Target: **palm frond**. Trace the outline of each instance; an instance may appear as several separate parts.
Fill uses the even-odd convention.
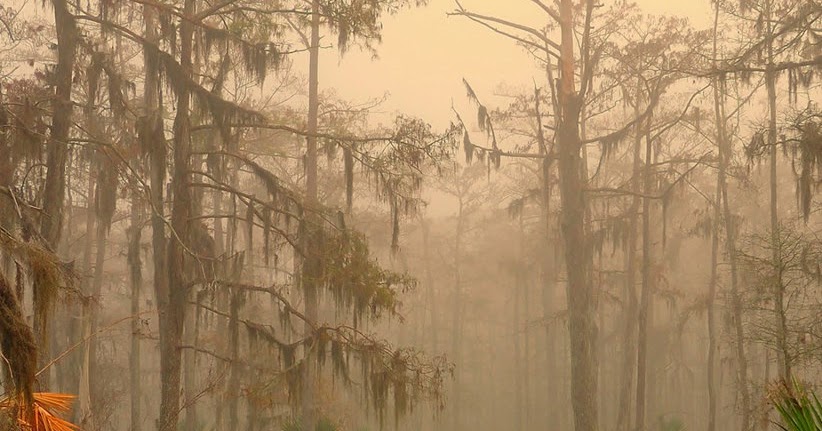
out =
[[[21,429],[27,431],[77,431],[81,429],[76,425],[59,417],[58,414],[68,413],[75,398],[73,395],[46,392],[33,393],[32,406],[27,406],[12,398],[5,398],[0,401],[0,411],[9,412],[17,408],[17,422]]]
[[[772,398],[774,406],[779,413],[782,420],[782,424],[776,424],[782,429],[786,431],[822,431],[822,404],[816,394],[812,391],[804,389],[798,383],[794,383],[794,388],[790,391],[787,386],[783,386]]]

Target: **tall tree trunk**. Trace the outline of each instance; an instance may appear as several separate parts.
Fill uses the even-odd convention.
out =
[[[239,429],[240,425],[239,420],[240,381],[243,371],[240,365],[240,335],[239,328],[241,308],[244,302],[243,291],[232,288],[230,292],[230,307],[228,327],[229,341],[229,356],[231,360],[228,384],[228,399],[229,419],[228,426],[233,429]],[[248,280],[254,280],[253,262],[253,231],[254,227],[253,220],[248,220],[243,258],[244,265],[237,270],[237,274],[244,274]]]
[[[185,319],[184,335],[185,339],[184,344],[193,348],[186,349],[183,355],[184,368],[183,372],[183,376],[185,411],[185,431],[195,431],[199,429],[198,424],[199,420],[198,416],[197,401],[198,396],[197,369],[197,354],[196,350],[199,340],[199,321],[197,314],[200,303],[196,295],[191,295],[191,302],[195,303],[191,310],[187,312]]]
[[[652,156],[653,147],[649,136],[646,137],[645,164],[643,172],[643,189],[645,196],[642,200],[642,252],[643,256],[642,267],[642,281],[639,307],[637,341],[637,367],[635,429],[639,431],[645,431],[647,361],[648,339],[649,313],[652,303],[651,268],[651,230],[650,221],[651,199],[647,196],[651,194],[653,185]],[[651,120],[649,115],[645,125],[646,133],[651,126]]]
[[[597,400],[599,415],[598,419],[599,423],[608,423],[608,407],[606,398],[607,388],[609,388],[608,373],[610,367],[607,366],[613,362],[609,361],[604,363],[600,360],[597,373],[600,389],[603,393],[603,396],[599,396]],[[604,301],[598,299],[596,309],[597,324],[599,328],[606,328],[610,326],[606,322],[606,316],[608,311]],[[598,337],[598,342],[596,348],[596,353],[598,358],[606,358],[606,354],[607,342],[606,337]],[[597,289],[602,289],[605,283],[602,278],[601,274],[597,274],[597,280],[595,285]],[[604,268],[603,261],[605,257],[600,253],[597,257],[597,264],[599,268]],[[594,280],[594,273],[592,273],[592,280]]]
[[[72,121],[73,105],[71,99],[75,54],[78,37],[74,18],[68,9],[67,0],[51,0],[54,11],[57,40],[57,62],[54,73],[54,83],[56,90],[51,128],[47,149],[47,171],[43,199],[43,214],[40,227],[41,233],[52,249],[56,251],[61,237],[64,206],[65,184],[65,171],[68,155],[68,143]],[[39,362],[44,365],[50,358],[50,351],[46,331],[47,323],[38,316],[34,321],[33,326],[39,349]],[[48,294],[39,291],[38,284],[34,288],[34,310],[45,309],[48,305]],[[47,377],[41,384],[46,388],[49,386]]]
[[[728,199],[727,183],[725,181],[725,171],[727,167],[727,153],[720,156],[721,161],[720,165],[723,187],[722,197],[724,217],[727,233],[726,239],[730,262],[731,272],[731,286],[733,322],[736,345],[735,350],[737,365],[738,382],[742,405],[741,430],[748,431],[750,427],[751,406],[750,393],[748,385],[748,362],[745,347],[744,329],[742,319],[743,310],[741,294],[738,288],[738,281],[737,262],[735,244],[735,228],[729,206]]]
[[[627,249],[625,255],[625,297],[624,326],[623,331],[625,343],[623,347],[622,369],[620,375],[620,389],[619,408],[617,420],[617,430],[626,431],[630,428],[631,418],[631,407],[633,396],[635,369],[634,354],[636,350],[636,329],[637,321],[635,317],[638,308],[636,290],[637,237],[638,233],[640,197],[641,157],[641,124],[637,124],[634,135],[633,160],[633,176],[632,189],[635,193],[629,212],[629,228]],[[640,115],[639,92],[637,92],[637,101],[634,111],[635,118]]]
[[[129,359],[130,381],[130,431],[141,431],[141,398],[142,394],[141,387],[141,338],[140,293],[142,289],[142,263],[140,254],[142,226],[142,204],[139,196],[135,193],[131,199],[130,222],[128,233],[128,241],[127,261],[129,268],[129,276],[131,288],[131,347]]]
[[[314,231],[319,229],[319,222],[313,214],[318,197],[318,180],[317,176],[318,166],[317,141],[319,106],[319,79],[320,7],[319,0],[311,0],[311,33],[309,43],[309,93],[307,126],[306,177],[306,197],[309,207],[308,216],[305,223],[307,230],[306,260],[302,279],[305,304],[304,309],[305,315],[310,322],[305,322],[304,331],[308,336],[311,331],[311,323],[318,321],[319,305],[317,279],[319,254],[318,234]],[[306,354],[304,360],[301,397],[303,430],[314,430],[318,421],[315,388],[317,378],[314,363]]]
[[[738,277],[736,243],[736,229],[730,207],[727,183],[727,171],[733,149],[728,135],[724,103],[725,85],[722,76],[714,79],[715,116],[717,131],[717,142],[719,153],[719,166],[717,174],[717,181],[718,195],[715,202],[717,206],[722,205],[722,216],[726,232],[726,250],[730,264],[731,300],[731,308],[733,331],[735,342],[734,351],[737,367],[737,383],[742,406],[740,429],[744,431],[749,431],[750,427],[751,407],[750,394],[748,386],[748,363],[745,348],[744,329],[742,319],[742,304],[741,295],[738,288]],[[721,398],[721,394],[716,394],[716,388],[711,389],[709,381],[709,426],[716,426],[715,404]],[[711,353],[716,351],[716,335],[713,335],[713,346],[709,346],[709,363],[708,365],[709,379],[713,379],[715,366],[711,361],[715,360]],[[718,60],[716,28],[718,24],[719,5],[716,4],[713,53],[714,61]],[[718,387],[722,388],[722,375],[720,371],[720,379]],[[712,319],[711,313],[715,308],[709,308],[709,319]],[[710,400],[710,391],[714,392],[714,399]],[[711,294],[715,296],[715,287],[713,287]],[[716,276],[712,270],[712,279]],[[714,222],[719,223],[718,217]]]
[[[722,194],[723,215],[726,232],[726,249],[729,258],[731,277],[731,308],[735,341],[735,353],[737,365],[738,383],[742,407],[741,431],[749,431],[751,420],[751,406],[750,393],[748,385],[748,361],[745,346],[742,300],[738,285],[738,270],[736,244],[736,228],[730,207],[727,180],[727,171],[732,151],[731,142],[727,135],[726,127],[721,126],[723,136],[719,143],[719,155],[720,161],[718,173]],[[724,121],[725,117],[723,104],[720,104],[720,116]]]
[[[592,288],[588,277],[591,264],[590,246],[585,234],[586,200],[585,185],[588,179],[582,176],[583,169],[581,154],[582,146],[579,134],[581,98],[575,91],[575,59],[574,0],[560,0],[560,22],[562,36],[560,50],[560,79],[558,100],[560,108],[558,130],[558,161],[560,192],[562,203],[561,222],[565,251],[569,321],[569,331],[571,346],[571,397],[576,431],[596,431],[598,414],[597,403],[598,390],[596,346],[597,330],[594,318],[594,305]]]
[[[454,286],[452,296],[452,332],[451,336],[452,348],[452,354],[454,358],[454,364],[462,364],[462,323],[463,318],[462,277],[462,243],[464,232],[464,197],[460,193],[457,217],[457,224],[455,237],[454,268]],[[462,401],[462,387],[461,370],[457,370],[454,377],[454,387],[452,404],[453,408],[452,425],[453,430],[458,431],[462,429],[461,415]]]
[[[716,413],[719,396],[717,382],[717,369],[716,365],[718,349],[716,318],[716,297],[718,280],[719,228],[719,221],[721,217],[721,185],[718,179],[714,201],[713,224],[711,242],[711,266],[707,302],[708,349],[707,364],[708,418],[707,431],[716,431]]]
[[[77,40],[77,30],[74,18],[68,9],[68,3],[64,0],[51,0],[54,11],[57,40],[57,62],[54,75],[54,81],[56,92],[51,131],[47,149],[47,171],[43,201],[43,217],[41,221],[41,233],[52,248],[56,249],[61,236],[65,185],[65,169],[68,153],[68,142],[72,120],[73,105],[71,100],[72,80]]]
[[[521,346],[521,336],[520,332],[523,325],[521,324],[522,306],[522,279],[519,268],[514,268],[514,284],[515,288],[513,292],[514,296],[512,327],[513,331],[511,338],[513,345],[514,362],[515,404],[515,431],[523,431],[525,405],[523,396],[524,392],[524,376]]]
[[[78,400],[73,417],[76,424],[82,422],[90,413],[91,406],[88,367],[88,349],[87,344],[73,355],[71,370],[73,374],[69,391],[77,391]],[[93,247],[97,231],[95,228],[97,220],[94,209],[95,175],[89,174],[87,189],[85,242],[83,248],[82,266],[83,272],[82,288],[86,295],[90,295],[93,289],[92,261]],[[88,304],[82,304],[79,309],[80,317],[75,319],[72,341],[78,341],[86,338],[90,331],[90,327],[87,323]]]
[[[707,364],[708,415],[707,422],[707,431],[716,431],[717,419],[716,415],[719,396],[717,382],[717,365],[716,358],[718,351],[716,320],[716,295],[718,280],[718,264],[720,227],[723,178],[717,174],[716,191],[713,206],[713,216],[711,244],[711,265],[707,304],[708,347]],[[718,76],[712,80],[713,88],[715,121],[717,133],[717,142],[721,143],[725,138],[725,130],[726,124],[722,109],[723,97]],[[715,65],[718,60],[718,29],[720,9],[718,2],[715,6],[715,12],[713,34],[713,61]]]
[[[525,281],[525,252],[523,216],[521,211],[518,218],[518,262],[514,267],[514,300],[513,331],[512,338],[514,345],[515,397],[516,430],[523,430],[528,429],[529,410],[528,405],[528,362],[529,348],[527,336],[528,301],[527,288]],[[523,336],[524,338],[524,352],[523,349]]]
[[[524,302],[522,324],[519,326],[522,328],[524,340],[523,358],[524,380],[524,404],[525,412],[524,429],[530,430],[532,426],[531,391],[531,384],[533,380],[531,370],[531,344],[529,335],[530,297],[528,275],[523,267],[520,283],[522,287],[523,303]],[[524,240],[522,240],[523,248],[521,261],[524,262],[525,258],[524,244]]]
[[[542,304],[542,313],[545,323],[545,370],[544,377],[547,385],[546,392],[546,401],[551,405],[557,405],[562,396],[558,393],[555,378],[562,376],[558,371],[557,362],[561,352],[556,346],[561,346],[554,328],[553,317],[555,310],[553,303],[558,284],[559,260],[560,255],[555,220],[551,215],[551,206],[552,186],[550,176],[550,162],[547,157],[541,163],[542,211],[541,220],[544,231],[543,235],[544,247],[542,251],[544,255],[541,260]],[[548,408],[544,419],[551,423],[559,423],[561,417],[566,416],[561,414],[559,408]]]
[[[431,352],[438,352],[439,345],[438,332],[438,325],[437,304],[435,283],[431,266],[430,249],[430,227],[427,221],[421,217],[422,242],[423,248],[422,252],[423,256],[424,271],[426,284],[427,301],[428,305],[430,322],[430,337]]]
[[[173,175],[171,181],[171,187],[173,195],[171,219],[172,238],[168,243],[168,279],[167,294],[157,299],[160,318],[160,347],[162,383],[159,431],[171,431],[176,429],[179,417],[180,406],[181,368],[181,353],[180,348],[185,318],[187,296],[186,273],[186,248],[190,243],[190,233],[189,226],[192,215],[192,204],[190,184],[191,147],[190,124],[190,92],[188,84],[176,85],[177,104],[173,130]],[[183,19],[180,29],[180,62],[184,75],[184,79],[191,79],[192,71],[192,58],[193,24],[187,19]],[[195,0],[185,0],[183,15],[187,17],[195,16]]]
[[[164,343],[168,342],[164,333],[167,327],[166,321],[169,292],[169,280],[167,251],[168,243],[166,237],[164,192],[166,185],[167,150],[165,142],[163,120],[160,109],[160,94],[158,60],[152,50],[144,50],[145,80],[143,97],[146,108],[145,116],[143,120],[143,148],[149,151],[150,199],[150,211],[151,215],[153,280],[161,338],[160,345],[161,391],[161,415],[157,426],[162,431],[172,429],[177,423],[166,424],[169,415],[164,404],[167,399],[166,376],[168,353]],[[159,40],[158,32],[159,22],[156,9],[149,5],[143,5],[146,41],[156,45]]]
[[[770,222],[773,269],[775,273],[773,289],[777,355],[780,379],[784,382],[791,384],[791,363],[787,340],[787,325],[784,300],[785,289],[781,267],[782,262],[778,206],[777,143],[777,105],[776,84],[777,74],[774,64],[774,56],[773,35],[775,31],[773,21],[773,0],[767,0],[766,9],[767,35],[768,39],[767,50],[767,62],[765,76],[765,80],[767,92],[769,117],[768,126],[768,139],[770,162]]]
[[[87,336],[90,336],[86,344],[87,361],[84,367],[82,380],[89,382],[90,407],[87,428],[94,429],[103,425],[98,421],[102,400],[101,388],[99,380],[90,376],[97,376],[98,371],[97,350],[99,343],[98,337],[93,335],[97,332],[98,324],[97,320],[99,312],[102,288],[103,272],[105,261],[108,228],[105,222],[98,217],[96,228],[97,232],[95,238],[95,261],[92,288],[87,297],[83,310]],[[95,198],[100,199],[101,194],[105,193],[99,183]]]
[[[217,428],[227,428],[225,415],[226,403],[230,396],[230,388],[225,379],[221,379],[220,385],[225,386],[216,399],[215,420]],[[226,240],[224,244],[224,255],[229,256],[234,256],[237,249],[237,224],[229,221],[225,224]],[[230,160],[225,160],[223,177],[227,177],[232,188],[236,190],[239,186],[238,171]],[[226,306],[230,310],[233,296],[230,289],[218,291],[216,301],[223,310]],[[226,270],[231,276],[233,281],[238,282],[244,260],[240,261],[233,259],[230,267]],[[229,310],[229,319],[220,319],[216,324],[216,331],[223,333],[230,332],[231,324],[231,316]],[[226,211],[229,214],[237,214],[238,210],[235,199],[231,199],[226,202],[228,207]],[[229,342],[221,352],[223,356],[230,357],[232,353],[232,347]],[[233,139],[225,143],[230,151],[236,143]],[[216,202],[220,202],[221,198],[217,198]],[[299,269],[295,267],[295,273]]]
[[[228,331],[229,341],[229,349],[231,361],[230,368],[228,386],[228,407],[229,411],[228,428],[233,429],[239,429],[239,399],[240,395],[239,386],[240,375],[239,358],[239,316],[241,297],[241,292],[237,289],[232,288],[231,293]],[[246,264],[251,265],[250,260]]]
[[[197,373],[198,354],[196,350],[199,342],[200,319],[198,317],[201,301],[198,290],[191,288],[186,293],[187,297],[185,306],[187,310],[184,320],[183,339],[182,343],[192,348],[186,348],[182,354],[182,368],[183,402],[185,411],[184,426],[185,431],[195,431],[199,429],[199,414],[198,407],[199,391]],[[192,214],[203,214],[203,208],[205,197],[205,189],[195,187],[192,191]],[[192,157],[193,169],[199,171],[205,157],[198,155]],[[215,147],[212,143],[206,142],[205,147],[210,148]],[[209,135],[207,140],[213,139],[213,135]],[[207,265],[214,265],[210,261]],[[215,210],[213,214],[219,214]]]
[[[96,170],[96,189],[94,198],[96,218],[95,255],[94,272],[90,290],[85,290],[86,301],[83,308],[83,321],[88,333],[91,337],[85,345],[87,361],[83,369],[83,380],[89,382],[90,396],[90,408],[87,428],[92,429],[100,427],[97,416],[101,409],[102,397],[99,379],[92,379],[88,376],[97,375],[98,371],[97,351],[99,343],[99,338],[93,335],[97,332],[99,311],[101,307],[101,295],[108,235],[111,222],[111,214],[107,214],[106,204],[116,199],[116,183],[112,184],[111,175],[116,175],[102,150],[96,150],[90,163],[90,170]],[[97,82],[89,82],[89,87],[87,104],[84,109],[84,115],[88,132],[93,139],[103,139],[103,133],[98,124],[99,120],[95,114],[94,106],[97,100],[96,95],[98,91]]]
[[[542,255],[540,259],[540,277],[542,285],[542,295],[543,318],[545,322],[545,339],[546,345],[545,380],[548,385],[546,389],[547,401],[550,405],[555,405],[556,385],[551,380],[556,368],[556,353],[553,349],[555,342],[551,323],[553,311],[552,302],[557,283],[558,268],[557,259],[557,247],[554,234],[554,221],[551,215],[551,208],[552,186],[551,182],[552,154],[548,154],[548,145],[545,138],[541,110],[541,93],[540,89],[535,89],[535,104],[536,134],[539,147],[539,154],[544,158],[539,161],[540,201],[541,208],[540,219],[543,231],[543,242]],[[556,408],[547,409],[547,415],[544,419],[551,423],[558,423]],[[545,67],[549,82],[553,82],[550,63]]]
[[[235,233],[236,223],[228,220],[224,227],[222,220],[218,218],[214,220],[215,256],[229,257],[234,256],[236,235]],[[227,180],[233,189],[238,189],[237,169],[231,169],[231,161],[219,156],[217,159],[208,164],[211,174],[220,182]],[[228,389],[226,379],[221,379],[215,385],[214,393],[212,398],[215,404],[214,413],[214,423],[217,428],[224,427],[224,415],[225,401],[228,396]],[[226,133],[207,138],[207,144],[212,150],[217,151],[221,145],[231,152],[235,151],[236,140]],[[219,289],[215,296],[215,301],[220,309],[230,308],[231,298],[230,289]],[[222,191],[214,190],[212,196],[213,214],[223,214],[224,205]],[[229,265],[236,265],[233,260],[220,265],[217,269],[218,273],[224,276],[236,277],[237,269]],[[226,333],[230,325],[229,321],[221,318],[213,322],[214,331],[221,333]],[[225,212],[229,214],[237,214],[236,202],[233,198],[224,203],[227,208]],[[227,345],[219,352],[225,357],[231,357],[231,346]],[[231,281],[239,281],[237,278]]]

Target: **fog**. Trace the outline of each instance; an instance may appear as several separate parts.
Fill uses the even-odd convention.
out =
[[[817,0],[553,0],[88,0],[10,0],[0,5],[0,365],[0,430],[492,431],[822,430],[822,251],[819,185],[822,180],[822,132],[818,78],[822,68],[822,4]]]

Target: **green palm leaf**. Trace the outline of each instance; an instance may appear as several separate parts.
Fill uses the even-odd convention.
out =
[[[772,400],[776,409],[779,413],[783,422],[776,425],[785,431],[822,431],[822,404],[816,394],[812,391],[807,391],[798,384],[794,383],[794,390],[790,390],[786,387],[781,390],[774,396]]]

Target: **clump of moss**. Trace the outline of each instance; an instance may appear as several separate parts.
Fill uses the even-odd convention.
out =
[[[37,360],[37,348],[31,328],[27,325],[18,300],[12,287],[4,276],[0,273],[0,351],[6,364],[2,367],[5,382],[10,382],[14,387],[4,389],[7,393],[21,397],[25,401],[23,405],[31,405],[33,388],[36,374]]]
[[[24,240],[20,240],[7,231],[0,232],[0,248],[14,258],[18,265],[17,284],[18,290],[22,290],[22,274],[28,276],[31,281],[33,290],[35,327],[45,329],[52,309],[61,287],[69,278],[70,271],[64,263],[60,261],[56,254],[41,244],[37,237],[32,237],[30,230],[24,226],[23,233]],[[46,343],[47,332],[43,329],[39,334],[41,338],[40,342]]]
[[[398,294],[414,287],[415,281],[406,275],[384,270],[369,252],[367,241],[362,234],[346,230],[341,232],[324,232],[319,241],[321,245],[317,250],[320,270],[314,286],[325,286],[332,294],[336,303],[340,309],[350,309],[356,326],[363,317],[376,318],[387,312],[389,316],[398,316],[400,304]]]

